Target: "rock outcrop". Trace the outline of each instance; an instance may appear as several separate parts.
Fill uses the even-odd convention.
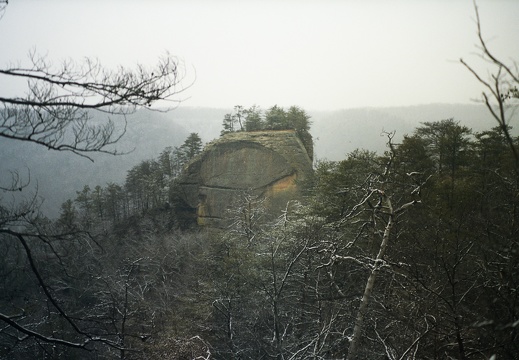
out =
[[[181,198],[196,214],[198,224],[221,227],[229,223],[228,209],[236,204],[244,193],[266,197],[268,213],[277,216],[289,200],[300,198],[300,185],[312,175],[312,160],[300,139],[293,130],[277,131],[240,132],[230,133],[207,145],[203,152],[190,162],[178,182]]]

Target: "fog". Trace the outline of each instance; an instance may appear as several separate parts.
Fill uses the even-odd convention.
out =
[[[26,63],[29,50],[43,54],[56,63],[65,58],[81,61],[85,57],[96,58],[108,66],[142,64],[151,66],[166,51],[177,56],[184,63],[186,74],[184,85],[190,87],[183,95],[183,105],[227,108],[239,104],[246,106],[256,104],[266,107],[276,104],[283,106],[297,105],[314,110],[329,110],[370,106],[404,106],[434,103],[469,103],[480,95],[481,89],[478,83],[458,61],[462,57],[481,70],[485,67],[477,55],[477,36],[473,1],[304,1],[99,1],[75,2],[54,0],[42,1],[23,0],[10,2],[0,22],[0,64],[4,66],[10,62]],[[519,1],[478,1],[484,36],[492,50],[505,59],[519,58],[519,45],[514,37],[519,31]],[[23,92],[21,87],[4,83],[2,91]]]

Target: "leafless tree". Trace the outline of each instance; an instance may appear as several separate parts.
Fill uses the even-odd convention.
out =
[[[52,150],[69,151],[84,156],[91,152],[118,153],[112,146],[125,134],[125,116],[161,100],[177,103],[182,100],[177,97],[185,88],[181,85],[184,78],[184,69],[181,62],[168,54],[161,58],[155,67],[149,69],[141,65],[134,70],[121,67],[115,70],[105,69],[98,60],[86,59],[82,64],[67,60],[56,66],[48,59],[33,52],[29,55],[30,66],[13,65],[0,69],[0,79],[26,82],[26,93],[20,96],[0,97],[0,137],[35,143]],[[115,116],[122,116],[122,126],[117,124],[111,119]],[[96,112],[106,119],[104,121],[92,118]]]
[[[515,62],[508,64],[498,58],[490,49],[482,33],[481,22],[476,1],[474,1],[474,6],[476,18],[477,32],[479,44],[480,57],[485,61],[491,65],[490,75],[486,77],[477,71],[474,66],[462,59],[460,61],[475,77],[483,86],[482,99],[492,116],[497,122],[508,143],[513,154],[516,164],[516,170],[519,174],[519,152],[510,130],[510,122],[519,97],[519,71],[518,64]]]
[[[503,60],[496,56],[495,52],[489,48],[489,44],[483,35],[481,20],[476,0],[474,0],[474,8],[476,20],[479,56],[488,64],[489,68],[484,74],[480,71],[476,70],[475,66],[460,58],[461,64],[474,76],[483,87],[482,100],[489,112],[496,121],[501,132],[513,156],[515,176],[506,177],[501,175],[498,171],[493,171],[504,187],[509,189],[511,193],[517,193],[519,186],[519,157],[518,138],[511,133],[513,119],[519,103],[519,65],[516,60]],[[504,237],[507,244],[495,252],[499,260],[492,262],[481,261],[486,278],[491,278],[490,274],[495,273],[495,264],[499,264],[498,268],[502,269],[508,267],[517,270],[517,258],[513,249],[517,248],[517,236],[511,236],[510,238]],[[500,337],[508,340],[507,336],[502,336],[500,331],[506,332],[517,324],[517,312],[513,311],[514,316],[510,319],[496,317],[488,322],[492,324],[494,333],[498,333]],[[507,274],[506,281],[507,286],[502,286],[503,280],[503,274],[493,276],[495,285],[489,285],[490,281],[484,285],[489,288],[501,290],[508,287],[517,288],[517,271],[514,270]],[[516,202],[512,210],[502,217],[516,217]],[[511,233],[507,226],[503,226],[502,231]],[[506,209],[504,202],[498,205]],[[515,202],[514,197],[509,197],[510,201]],[[516,222],[510,222],[514,228]],[[491,358],[496,358],[497,354],[493,354]],[[503,303],[509,300],[505,297]],[[510,330],[510,334],[516,333]]]
[[[373,236],[380,238],[380,245],[376,257],[370,265],[370,270],[361,301],[358,310],[348,352],[347,360],[358,358],[358,347],[360,343],[365,318],[377,276],[381,269],[386,265],[385,256],[389,243],[390,239],[393,235],[393,228],[397,217],[403,212],[420,201],[416,199],[409,201],[397,206],[393,202],[391,196],[387,191],[387,186],[390,181],[393,161],[395,154],[394,147],[392,141],[393,134],[388,134],[388,145],[390,149],[387,162],[382,173],[371,181],[366,197],[362,200],[360,204],[367,204],[371,202],[376,205],[370,206],[372,225],[374,231]],[[383,226],[381,231],[376,230],[380,227],[379,222]],[[412,192],[418,192],[418,186]]]
[[[139,64],[134,70],[122,67],[112,70],[103,67],[99,61],[88,58],[81,62],[66,60],[56,65],[46,57],[30,52],[28,65],[10,64],[0,69],[0,81],[26,85],[24,95],[0,96],[0,137],[17,141],[30,142],[54,151],[68,151],[92,160],[90,153],[119,154],[114,146],[126,131],[126,116],[142,108],[149,108],[158,101],[166,101],[171,109],[182,100],[179,95],[189,86],[184,86],[185,76],[183,62],[168,53],[158,60],[157,66],[150,68]],[[64,321],[68,329],[76,335],[65,337],[58,333],[47,333],[37,326],[23,320],[28,316],[24,309],[12,313],[13,307],[4,308],[0,314],[1,333],[8,333],[17,341],[32,339],[42,343],[89,350],[91,343],[101,342],[124,352],[124,347],[106,338],[90,333],[88,329],[81,326],[81,321],[71,316],[48,283],[43,270],[43,262],[38,261],[35,248],[43,247],[54,253],[56,262],[61,263],[61,256],[53,247],[53,240],[89,235],[84,233],[56,234],[44,226],[39,226],[38,201],[36,195],[32,195],[28,201],[6,201],[6,195],[21,191],[28,186],[30,177],[23,178],[14,170],[11,177],[0,184],[0,243],[16,242],[27,261],[28,269],[34,278],[45,301]],[[0,19],[7,5],[7,1],[0,1]]]

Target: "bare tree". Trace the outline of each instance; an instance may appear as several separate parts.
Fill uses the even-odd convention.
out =
[[[119,154],[113,145],[124,135],[126,128],[126,116],[142,108],[149,108],[158,101],[166,101],[175,105],[182,100],[179,96],[188,86],[183,85],[185,74],[182,61],[168,54],[164,55],[153,68],[138,65],[134,70],[122,67],[112,70],[105,68],[97,60],[87,59],[80,63],[68,60],[55,65],[46,57],[32,52],[29,56],[29,66],[12,64],[0,69],[0,83],[9,80],[26,85],[24,95],[0,96],[0,137],[18,141],[35,143],[45,148],[58,151],[68,151],[91,160],[90,153]],[[62,256],[53,246],[54,241],[82,237],[93,240],[85,233],[56,234],[49,226],[41,226],[42,219],[38,212],[37,195],[32,195],[29,200],[7,202],[5,195],[21,191],[28,186],[30,178],[23,178],[14,171],[9,179],[4,179],[0,187],[0,243],[4,245],[16,243],[20,252],[26,259],[26,267],[39,288],[39,293],[52,311],[60,316],[68,331],[48,333],[36,324],[24,320],[28,315],[27,310],[10,306],[4,307],[0,314],[1,332],[8,335],[17,342],[33,339],[40,343],[90,350],[89,344],[100,342],[124,352],[124,346],[101,336],[90,333],[88,327],[82,328],[81,320],[71,316],[53,288],[47,282],[44,261],[38,259],[38,253],[43,248],[53,254],[53,260],[62,265]],[[0,0],[0,18],[9,2]],[[119,123],[114,119],[120,117]]]
[[[56,67],[45,57],[32,53],[28,56],[31,64],[27,67],[11,65],[0,70],[0,79],[9,80],[26,81],[26,92],[23,96],[0,97],[0,136],[16,140],[32,142],[53,150],[68,151],[84,156],[88,153],[95,152],[118,154],[112,146],[125,134],[125,116],[134,112],[139,108],[148,107],[161,99],[177,103],[182,100],[176,98],[185,88],[180,85],[185,75],[181,62],[168,54],[161,58],[156,66],[150,69],[140,65],[134,70],[121,67],[116,70],[107,70],[97,60],[87,59],[81,63],[66,60]],[[118,115],[123,117],[123,126],[117,126],[111,118]],[[102,121],[92,119],[96,111],[107,117]]]
[[[395,207],[390,195],[387,191],[387,187],[390,182],[393,160],[395,156],[395,152],[392,140],[393,134],[388,134],[388,145],[390,149],[387,162],[383,170],[382,174],[373,178],[369,183],[365,198],[360,202],[357,208],[362,209],[364,204],[369,204],[371,216],[372,226],[375,230],[372,235],[380,238],[380,245],[376,256],[372,264],[369,265],[370,270],[361,301],[358,309],[347,357],[348,360],[358,358],[358,347],[360,343],[365,318],[377,276],[380,271],[386,264],[384,257],[386,253],[393,230],[396,219],[399,215],[407,209],[421,201],[416,199],[407,202]],[[421,184],[414,188],[412,192],[418,193]],[[381,230],[377,230],[380,226],[378,223],[382,225]],[[377,204],[374,206],[370,203]]]
[[[460,61],[475,77],[483,86],[485,90],[482,93],[482,99],[492,116],[497,122],[509,145],[514,157],[516,165],[516,170],[519,175],[519,151],[513,138],[510,132],[510,123],[513,105],[513,101],[519,99],[519,71],[517,63],[507,64],[503,61],[497,58],[489,48],[486,41],[483,36],[481,26],[481,22],[476,1],[474,1],[474,7],[476,16],[477,32],[479,43],[480,57],[492,66],[489,78],[486,78],[482,75],[471,65],[461,58]]]
[[[483,35],[480,16],[476,1],[474,0],[474,7],[476,19],[479,55],[484,61],[488,63],[490,68],[484,75],[463,59],[459,60],[483,87],[482,100],[492,116],[498,123],[498,127],[506,142],[514,159],[514,168],[515,176],[503,176],[500,169],[493,172],[501,182],[503,188],[508,188],[511,194],[517,194],[519,187],[519,157],[518,138],[513,136],[511,132],[511,122],[517,109],[519,97],[519,64],[513,60],[505,61],[497,57],[489,47]],[[493,293],[499,293],[503,287],[508,294],[515,291],[508,288],[516,289],[518,284],[517,258],[515,250],[518,244],[516,233],[517,215],[516,211],[517,207],[516,197],[509,196],[513,210],[509,210],[500,217],[515,219],[508,224],[499,227],[501,232],[514,235],[502,237],[506,244],[494,251],[498,260],[493,262],[489,261],[482,267],[486,278],[490,278],[489,274],[495,273],[496,263],[499,269],[509,268],[513,270],[506,274],[506,286],[502,286],[504,277],[501,269],[498,276],[494,276],[494,280],[486,282],[484,287],[492,289]],[[488,333],[499,334],[497,343],[504,342],[516,343],[517,332],[512,330],[517,326],[517,311],[513,311],[511,318],[494,315],[492,319],[487,321],[493,330],[486,329]],[[495,347],[492,359],[498,356],[499,346]],[[499,202],[499,208],[507,208],[506,201]],[[505,304],[509,301],[506,295],[500,299]]]

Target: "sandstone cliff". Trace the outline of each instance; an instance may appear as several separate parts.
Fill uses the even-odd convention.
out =
[[[266,197],[268,213],[276,217],[286,205],[286,201],[300,197],[300,185],[312,175],[312,160],[300,139],[293,130],[276,131],[240,132],[230,133],[207,145],[203,152],[190,162],[178,182],[181,198],[188,206],[196,211],[198,224],[221,227],[229,223],[227,209],[235,204],[245,192]]]

